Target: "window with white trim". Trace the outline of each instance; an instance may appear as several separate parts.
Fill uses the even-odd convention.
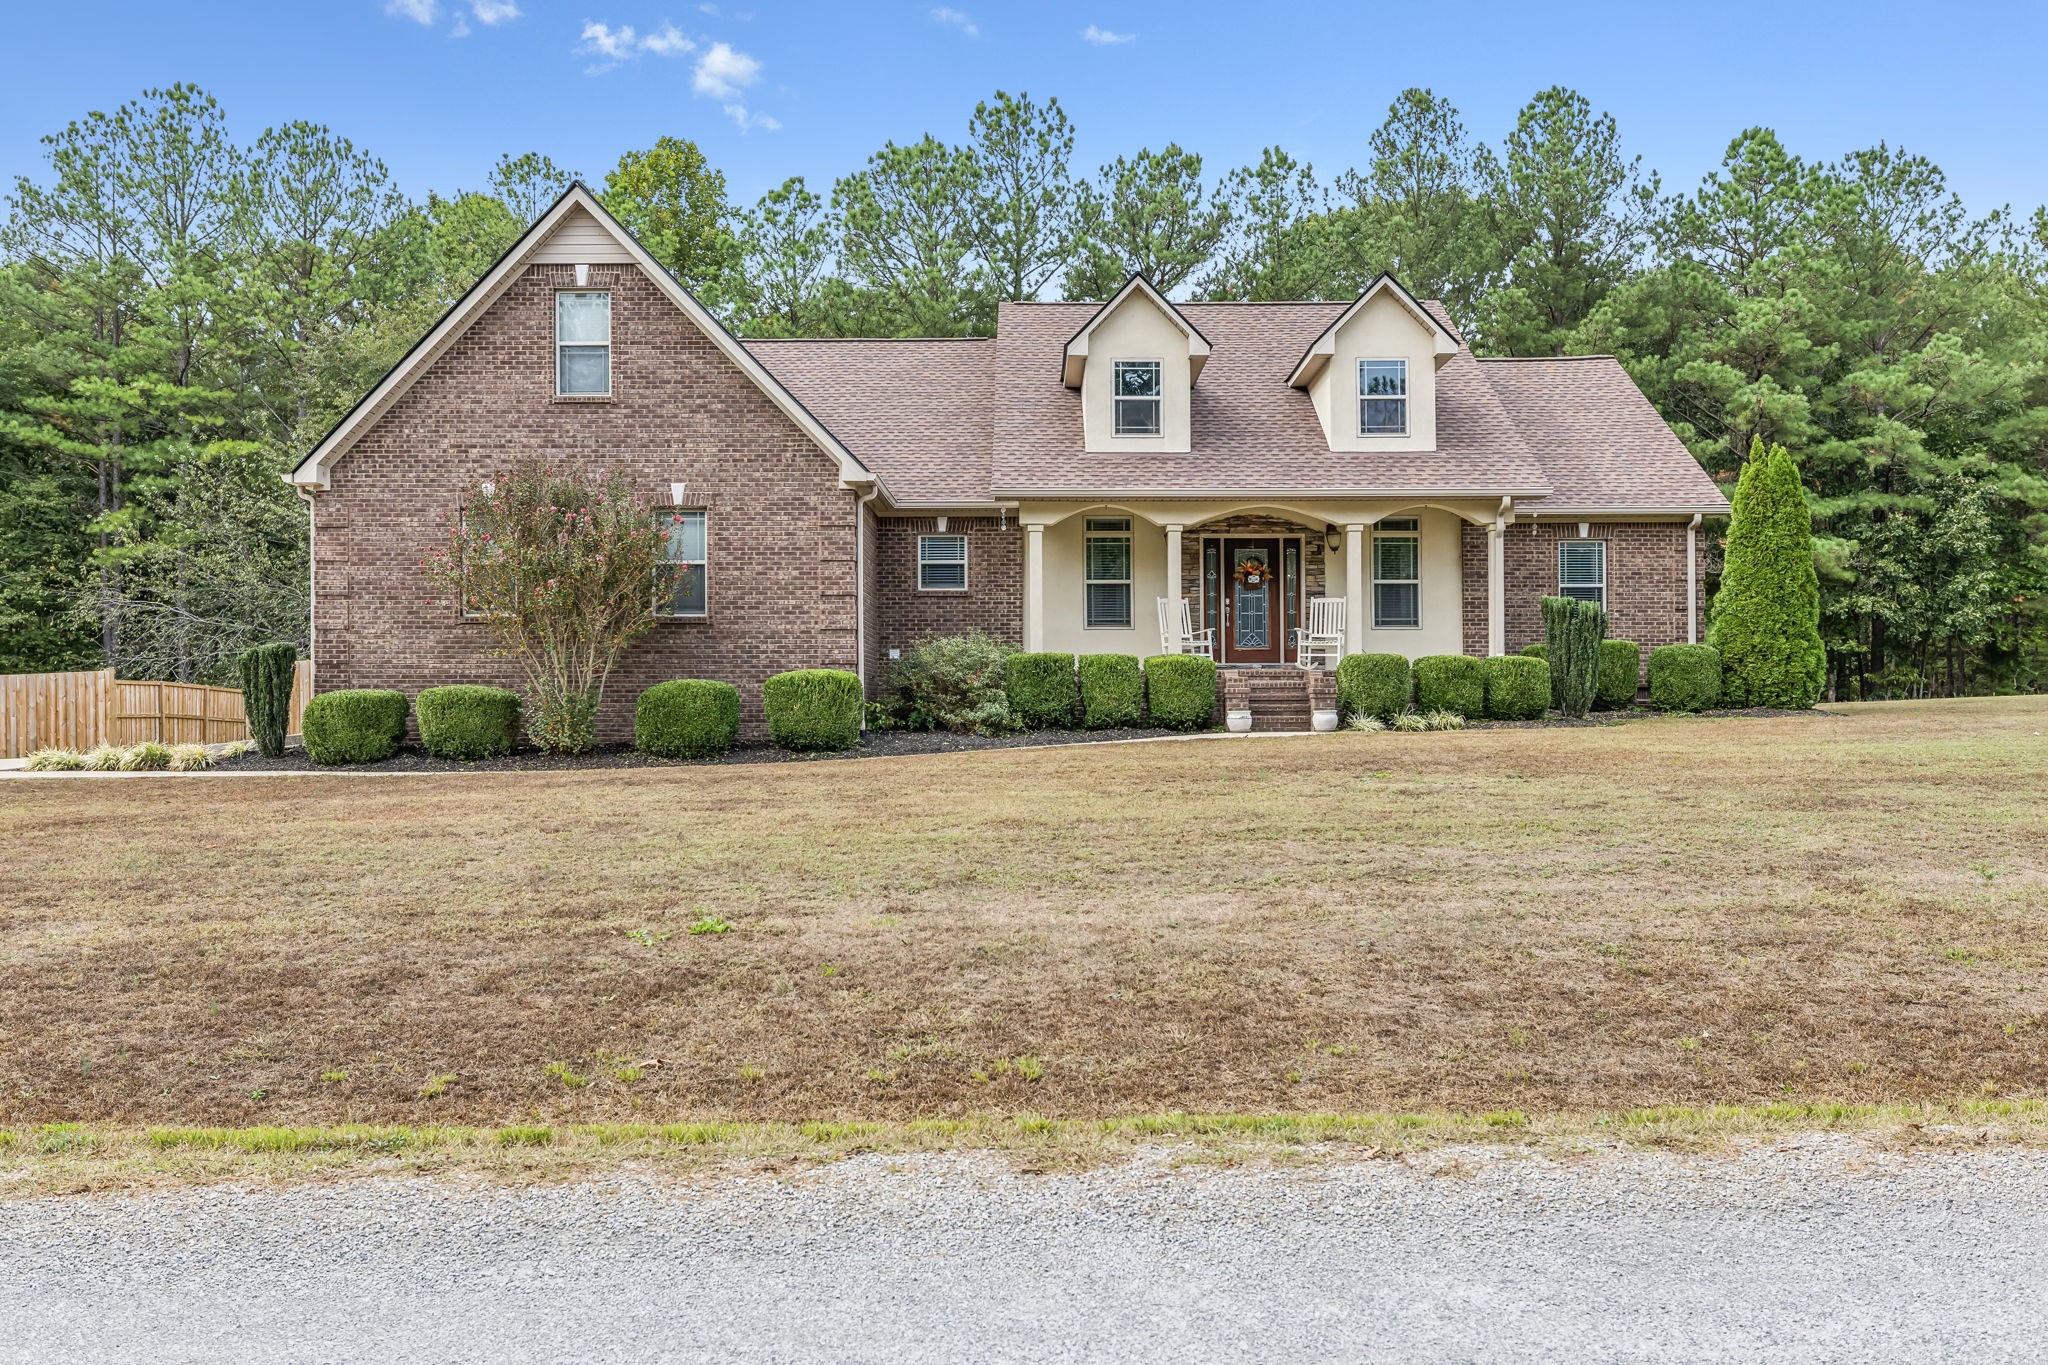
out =
[[[1377,629],[1411,629],[1420,627],[1419,518],[1388,518],[1377,524],[1372,537],[1372,561],[1373,626]]]
[[[611,294],[606,291],[561,291],[556,293],[557,315],[557,394],[563,396],[605,396],[611,393]]]
[[[654,510],[654,523],[658,539],[655,572],[653,614],[659,617],[688,619],[706,617],[708,609],[708,519],[705,510],[659,507]]]
[[[510,586],[515,595],[514,603],[500,606],[485,599],[494,591],[494,587],[473,585],[470,569],[472,558],[495,563],[503,559],[503,550],[487,532],[472,537],[469,530],[469,516],[467,506],[458,510],[458,524],[462,533],[459,538],[461,549],[461,584],[460,603],[462,617],[469,619],[484,619],[509,613],[509,607],[516,604],[516,585]],[[485,484],[482,490],[487,498],[491,493],[491,485]]]
[[[1131,543],[1129,518],[1088,518],[1086,522],[1084,623],[1087,628],[1130,628],[1132,624]]]
[[[1359,431],[1361,435],[1405,435],[1408,430],[1408,362],[1404,359],[1362,359],[1358,363]]]
[[[967,537],[959,534],[931,534],[918,536],[918,587],[920,591],[958,591],[967,588]]]
[[[1122,437],[1151,437],[1161,435],[1162,377],[1163,361],[1119,361],[1113,365],[1115,435]]]
[[[1606,572],[1606,542],[1601,540],[1563,540],[1558,545],[1558,571],[1559,595],[1605,606]]]

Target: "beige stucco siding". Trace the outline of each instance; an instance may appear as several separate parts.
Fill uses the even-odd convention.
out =
[[[1310,385],[1310,395],[1334,451],[1422,451],[1436,448],[1435,403],[1435,336],[1393,293],[1383,292],[1367,302],[1335,335],[1335,354]],[[1359,430],[1358,361],[1365,359],[1402,359],[1408,362],[1409,429],[1405,436],[1363,436]]]
[[[1088,341],[1088,357],[1081,384],[1085,447],[1088,451],[1186,453],[1191,449],[1190,396],[1192,373],[1187,334],[1143,294],[1134,292],[1096,326]],[[1119,437],[1115,435],[1113,379],[1117,360],[1152,360],[1161,362],[1161,434],[1157,437]]]
[[[1373,626],[1370,532],[1364,537],[1364,601],[1357,606],[1364,627],[1360,652],[1403,654],[1411,659],[1434,654],[1463,653],[1463,603],[1461,549],[1462,518],[1449,511],[1427,507],[1418,511],[1398,512],[1394,516],[1414,515],[1419,520],[1421,593],[1420,626],[1415,628],[1378,629]],[[1326,576],[1330,595],[1344,595],[1348,569],[1342,537],[1330,554]]]
[[[1131,518],[1132,564],[1132,626],[1128,629],[1085,627],[1085,542],[1088,517],[1122,515],[1109,508],[1092,513],[1068,517],[1045,530],[1045,650],[1084,653],[1125,653],[1147,656],[1160,651],[1156,600],[1167,593],[1166,546],[1162,530],[1140,518]]]

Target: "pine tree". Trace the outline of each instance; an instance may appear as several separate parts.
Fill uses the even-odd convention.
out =
[[[1811,518],[1794,460],[1782,445],[1766,451],[1758,437],[1740,476],[1734,497],[1722,581],[1714,603],[1707,642],[1720,652],[1724,668],[1723,700],[1727,705],[1807,709],[1819,699],[1826,674],[1826,658],[1819,630],[1819,590],[1812,549]]]

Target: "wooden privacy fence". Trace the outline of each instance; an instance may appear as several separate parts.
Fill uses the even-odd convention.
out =
[[[147,741],[170,743],[221,743],[249,737],[240,689],[181,683],[116,679],[112,669],[61,673],[0,675],[0,758],[20,757],[42,748],[89,749],[103,743],[124,746]],[[287,731],[297,733],[303,708],[312,693],[312,663],[303,659],[296,664]]]

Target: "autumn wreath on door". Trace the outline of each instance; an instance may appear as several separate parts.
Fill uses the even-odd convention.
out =
[[[1236,581],[1242,588],[1258,588],[1267,581],[1270,571],[1264,559],[1256,556],[1247,556],[1237,563],[1234,576]]]

